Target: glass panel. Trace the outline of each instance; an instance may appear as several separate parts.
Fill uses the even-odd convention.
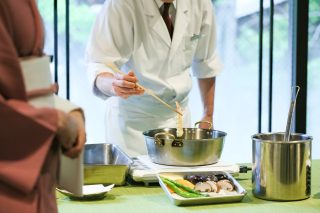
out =
[[[75,103],[83,108],[85,112],[88,143],[93,142],[97,143],[104,141],[104,109],[103,105],[98,98],[94,97],[89,87],[89,83],[87,77],[84,58],[85,48],[90,30],[96,15],[99,10],[101,5],[105,1],[97,0],[71,0],[70,3],[70,81],[70,99]],[[58,0],[58,69],[59,95],[66,98],[66,48],[65,41],[66,37],[65,20],[65,0]],[[45,52],[50,55],[54,55],[54,26],[53,1],[39,1],[39,8],[45,25],[46,35]]]
[[[237,162],[251,162],[251,136],[258,132],[258,65],[259,19],[259,0],[231,0],[227,1],[217,0],[214,2],[216,10],[218,39],[218,51],[224,65],[224,70],[217,78],[215,105],[214,127],[219,130],[227,132],[226,142],[221,160]],[[104,103],[92,94],[87,77],[84,57],[87,40],[94,20],[104,0],[70,0],[70,79],[70,99],[85,110],[88,139],[89,143],[104,142]],[[286,118],[289,106],[289,101],[291,74],[290,68],[289,29],[289,13],[287,0],[275,0],[274,41],[274,65],[273,114],[273,131],[284,131]],[[265,0],[264,20],[263,85],[263,132],[267,132],[268,122],[268,93],[269,21],[269,0]],[[65,96],[65,0],[58,0],[59,22],[59,71],[60,95]],[[53,1],[39,1],[40,6],[46,27],[46,48],[48,53],[53,54]],[[190,100],[193,123],[201,118],[202,106],[197,86],[194,78],[194,88],[191,93],[191,100]],[[225,16],[225,11],[228,11],[228,16]]]
[[[70,79],[72,79],[70,83],[70,99],[84,109],[86,117],[86,123],[88,143],[101,143],[105,142],[104,135],[104,120],[105,110],[103,101],[99,98],[93,95],[86,72],[85,55],[85,50],[89,35],[94,21],[104,1],[98,0],[72,0],[70,3]]]
[[[213,1],[215,8],[217,27],[217,50],[224,66],[221,74],[216,79],[216,93],[215,97],[214,124],[214,128],[218,130],[225,131],[227,135],[221,159],[228,160],[232,157],[237,158],[241,155],[242,149],[238,149],[246,142],[250,143],[250,135],[246,132],[241,135],[241,128],[238,128],[239,122],[245,112],[238,113],[243,106],[243,102],[240,95],[236,95],[235,91],[240,92],[247,91],[247,88],[251,86],[255,87],[253,96],[257,98],[257,86],[256,82],[257,78],[257,74],[252,75],[254,84],[247,84],[243,85],[243,81],[237,79],[242,79],[241,70],[234,68],[237,67],[235,60],[242,65],[243,60],[236,60],[239,55],[239,49],[246,45],[244,42],[237,43],[237,38],[240,40],[245,41],[247,36],[241,32],[236,14],[236,1]],[[190,98],[192,117],[195,121],[201,119],[202,107],[198,88],[194,86]],[[249,30],[245,32],[252,32],[252,39],[256,45],[252,45],[258,47],[258,34],[253,30]],[[251,121],[246,121],[246,126],[252,127],[254,132],[257,126],[256,123],[256,114],[254,114],[253,125],[247,124]],[[253,114],[257,110],[256,103],[254,100],[254,104],[248,104],[248,106],[252,106],[254,109]],[[243,150],[249,151],[252,148],[243,147]],[[223,13],[228,9],[228,17]],[[245,72],[251,71],[254,69],[250,69]],[[239,152],[234,152],[234,150],[239,150]],[[258,62],[255,59],[253,63]],[[193,83],[196,84],[196,78]],[[245,54],[244,58],[248,56]],[[242,94],[247,94],[246,92]]]
[[[66,95],[66,66],[65,41],[66,36],[65,31],[66,33],[65,26],[65,0],[58,0],[58,71],[59,93],[60,96],[65,97]],[[53,1],[38,1],[38,5],[45,27],[45,46],[44,50],[46,54],[50,55],[54,55],[54,9],[53,11],[54,5]],[[51,71],[54,72],[54,63],[52,63]]]
[[[274,21],[273,50],[273,92],[272,115],[272,132],[284,132],[286,128],[287,116],[289,111],[291,95],[292,66],[291,65],[292,57],[291,42],[292,44],[291,33],[290,20],[292,15],[289,8],[290,6],[288,0],[283,0],[279,1],[275,1],[274,12]],[[267,23],[269,26],[269,19]]]
[[[320,74],[319,70],[320,66],[320,7],[320,1],[316,0],[310,0],[309,11],[309,28],[308,65],[308,88],[307,92],[308,96],[307,110],[307,133],[313,137],[312,152],[312,159],[319,159],[320,157],[320,109]]]
[[[215,4],[217,20],[218,44],[218,52],[224,65],[222,72],[217,78],[214,119],[214,127],[227,133],[224,149],[222,156],[222,161],[243,162],[251,162],[251,135],[257,133],[258,121],[258,58],[259,36],[259,4],[252,1],[251,2],[237,1],[216,1]],[[228,10],[228,17],[224,14]],[[247,10],[250,6],[251,10]]]
[[[222,160],[237,162],[251,162],[251,136],[257,133],[258,129],[258,67],[259,27],[259,1],[255,0],[234,0],[226,1],[218,0],[214,2],[217,20],[218,41],[218,52],[224,65],[223,71],[217,78],[214,120],[214,127],[219,130],[227,132],[226,142],[222,156]],[[273,96],[272,131],[284,131],[289,107],[290,95],[291,71],[290,60],[291,62],[291,51],[289,48],[289,11],[287,1],[282,0],[280,1],[275,1],[274,14],[274,33],[273,40],[274,44],[273,65]],[[269,0],[265,0],[264,3],[263,64],[263,89],[262,132],[268,132],[269,74],[269,32],[270,24],[269,17],[270,9]],[[191,97],[191,109],[193,116],[193,122],[201,118],[201,105],[198,88],[194,87]],[[228,11],[228,16],[225,15],[225,11]]]

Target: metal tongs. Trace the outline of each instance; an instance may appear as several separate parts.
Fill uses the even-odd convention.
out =
[[[295,86],[297,87],[292,87],[291,96],[291,100],[290,107],[287,120],[286,129],[284,139],[285,142],[289,142],[290,140],[290,134],[292,119],[293,112],[295,108],[297,98],[300,88],[299,86]],[[296,93],[295,91],[296,89]]]

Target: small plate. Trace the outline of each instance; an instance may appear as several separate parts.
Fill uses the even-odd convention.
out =
[[[178,205],[176,206],[183,205],[194,205],[209,204],[220,203],[237,202],[241,201],[247,192],[229,173],[221,171],[212,171],[210,172],[164,172],[157,175],[159,182],[162,188],[173,204]],[[233,185],[235,186],[235,190],[231,192],[217,193],[211,192],[213,193],[206,193],[210,195],[209,197],[189,198],[185,198],[180,196],[175,193],[170,193],[168,189],[159,176],[169,178],[174,180],[177,179],[182,179],[186,175],[210,175],[212,174],[223,174],[227,176],[230,181],[232,181]]]
[[[69,197],[70,199],[75,200],[96,200],[103,199],[106,195],[114,186],[114,184],[107,186],[106,187],[101,184],[96,184],[98,185],[87,185],[83,186],[83,195],[81,196],[76,195],[66,190],[57,188],[55,189],[58,191],[62,194]]]

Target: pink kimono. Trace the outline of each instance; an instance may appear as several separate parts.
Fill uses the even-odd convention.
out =
[[[54,188],[56,182],[58,167],[58,155],[60,145],[53,140],[57,130],[58,120],[56,109],[44,108],[38,109],[33,107],[27,103],[27,95],[26,93],[19,62],[19,57],[26,56],[41,56],[43,47],[43,30],[40,16],[36,7],[35,0],[0,0],[0,213],[16,213],[43,212],[48,213],[57,212]]]

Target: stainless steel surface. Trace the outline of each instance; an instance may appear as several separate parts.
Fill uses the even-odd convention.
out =
[[[289,141],[291,128],[292,118],[293,112],[295,108],[297,98],[300,88],[301,87],[297,86],[292,88],[291,101],[288,115],[287,120],[286,129],[284,139],[284,141],[288,142]],[[297,92],[295,94],[295,88],[297,88]]]
[[[311,147],[312,137],[303,134],[293,133],[290,136],[290,142],[284,141],[284,133],[270,133],[266,134],[257,134],[252,136],[253,144],[252,143],[253,153],[252,182],[253,186],[253,193],[256,197],[268,200],[280,200],[284,201],[305,199],[310,197],[311,188]]]
[[[159,164],[181,166],[195,166],[212,164],[218,162],[222,153],[226,133],[221,131],[196,128],[183,128],[184,132],[182,138],[176,138],[176,128],[165,128],[163,129],[158,129],[146,131],[144,133],[146,143],[149,157],[151,158],[152,162]]]
[[[128,174],[128,170],[133,161],[123,152],[115,145],[111,144],[101,143],[103,144],[86,144],[84,152],[84,184],[109,184],[124,185],[126,180],[126,175]]]
[[[233,178],[233,176],[226,172],[220,171],[214,171],[212,172],[164,172],[160,173],[157,175],[159,182],[159,183],[164,191],[171,201],[172,203],[178,206],[183,205],[196,205],[205,204],[222,203],[237,202],[241,201],[246,194],[247,193],[245,189]],[[176,178],[181,177],[179,179],[183,178],[186,175],[209,175],[211,174],[225,174],[232,183],[234,184],[235,188],[235,192],[231,194],[218,194],[214,196],[210,197],[190,198],[184,198],[177,195],[169,192],[168,189],[161,179],[160,176],[169,177],[167,178],[174,177]]]
[[[206,121],[199,121],[195,123],[194,126],[196,129],[197,125],[198,125],[202,123],[205,123],[209,125],[209,128],[207,129],[213,129],[213,125],[212,122]]]

